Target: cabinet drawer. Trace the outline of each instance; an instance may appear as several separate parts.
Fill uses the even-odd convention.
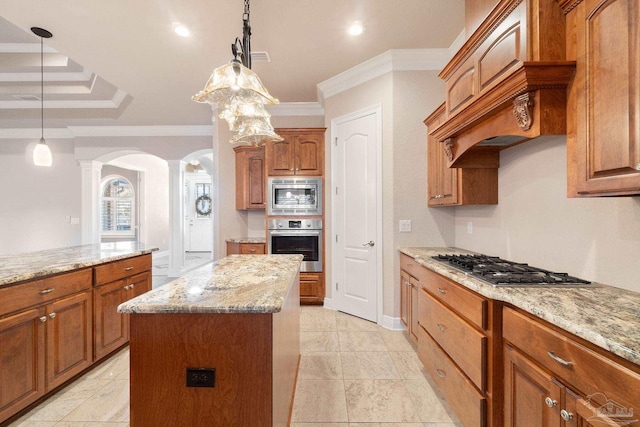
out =
[[[265,245],[263,244],[244,243],[240,245],[240,254],[265,254]]]
[[[428,269],[425,269],[423,280],[421,280],[421,286],[425,289],[432,295],[449,306],[454,308],[457,313],[471,322],[483,330],[487,330],[487,301],[483,298],[464,288],[460,285]]]
[[[542,323],[512,309],[505,307],[503,315],[503,337],[539,363],[560,379],[569,384],[572,388],[586,396],[596,393],[602,393],[609,399],[630,408],[640,408],[640,375],[600,354],[580,344],[569,337],[548,327]],[[550,353],[561,359],[556,361]]]
[[[418,327],[418,355],[428,372],[440,391],[465,427],[478,427],[486,425],[486,399],[477,391],[473,385],[457,368],[426,332],[422,327]]]
[[[28,282],[14,286],[0,288],[0,300],[2,304],[0,311],[0,315],[2,315],[32,306],[37,305],[90,288],[92,281],[91,269],[80,270]]]
[[[425,271],[426,271],[425,267],[421,266],[416,260],[406,255],[401,253],[400,256],[400,268],[413,277],[420,281],[423,276]]]
[[[418,305],[418,322],[431,336],[449,356],[474,383],[481,390],[486,390],[486,369],[487,337],[475,329],[425,291],[420,289]]]
[[[95,275],[95,285],[99,285],[146,271],[151,269],[152,261],[150,254],[139,256],[117,261],[94,267]]]

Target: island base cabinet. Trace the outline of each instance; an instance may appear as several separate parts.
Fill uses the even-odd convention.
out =
[[[39,307],[0,319],[0,381],[0,423],[44,395],[45,391],[45,324],[46,320],[44,307]]]
[[[299,333],[299,328],[274,328],[273,316],[288,315],[282,312],[275,314],[214,313],[208,314],[130,314],[130,356],[131,372],[130,423],[132,427],[161,426],[209,427],[246,426],[287,426],[291,407],[300,345],[295,346],[296,339],[286,338]],[[216,370],[214,387],[187,387],[188,368]],[[290,378],[275,388],[275,381]],[[286,417],[276,423],[275,414]],[[288,365],[283,369],[282,360]],[[295,327],[297,318],[292,319]],[[294,345],[281,345],[288,342]]]

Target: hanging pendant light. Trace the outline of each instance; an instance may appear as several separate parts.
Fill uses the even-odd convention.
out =
[[[263,106],[278,104],[278,100],[271,96],[258,77],[251,69],[251,60],[250,43],[251,29],[249,19],[249,0],[245,0],[245,7],[243,17],[243,39],[236,38],[232,46],[233,60],[213,71],[204,89],[192,97],[194,101],[203,103],[216,104],[223,109],[219,117],[225,119],[229,125],[230,130],[238,132],[229,142],[257,145],[262,145],[267,141],[280,141],[284,139],[276,134],[270,122],[270,115]]]
[[[44,83],[43,60],[43,38],[52,38],[52,33],[44,29],[37,27],[32,27],[31,31],[35,34],[40,37],[41,41],[41,137],[33,152],[33,161],[36,166],[43,166],[50,167],[52,164],[52,154],[44,138],[44,110],[43,101],[44,97],[43,92]]]

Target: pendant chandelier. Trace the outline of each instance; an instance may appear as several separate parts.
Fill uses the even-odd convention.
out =
[[[33,161],[36,166],[43,166],[50,167],[52,164],[52,154],[44,138],[44,108],[43,103],[44,97],[43,92],[44,83],[43,60],[43,38],[52,38],[52,33],[44,29],[37,27],[32,27],[31,31],[35,34],[40,37],[41,43],[41,68],[41,115],[41,137],[39,142],[36,146],[33,153]]]
[[[244,4],[243,25],[243,37],[241,41],[238,37],[231,47],[234,58],[229,63],[215,69],[206,84],[204,89],[191,97],[194,101],[202,103],[216,104],[223,109],[218,117],[226,120],[231,131],[238,132],[235,136],[231,138],[230,143],[240,143],[259,146],[264,144],[268,141],[280,141],[284,139],[276,134],[270,122],[270,115],[264,106],[278,104],[278,100],[271,96],[258,77],[251,69],[251,55],[250,42],[251,30],[249,16],[249,0],[245,0]]]

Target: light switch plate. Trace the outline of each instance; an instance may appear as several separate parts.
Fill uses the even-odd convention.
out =
[[[412,228],[412,221],[410,220],[399,220],[399,232],[411,232]]]

